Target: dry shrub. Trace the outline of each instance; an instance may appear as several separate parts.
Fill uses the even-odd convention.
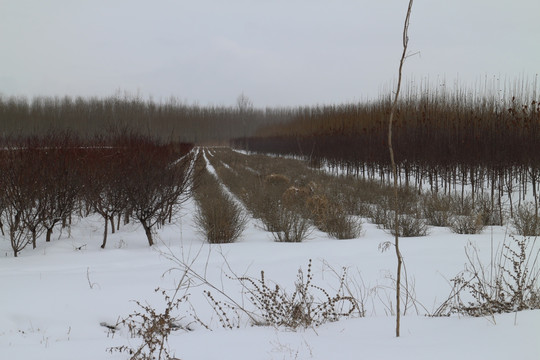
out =
[[[482,219],[482,223],[486,226],[498,226],[503,225],[503,219],[500,213],[497,212],[498,208],[496,208],[490,196],[487,194],[476,196],[475,207],[476,211],[481,215]]]
[[[352,187],[347,187],[342,189],[342,191],[339,195],[337,203],[339,203],[348,214],[360,216],[364,217],[368,217],[368,204],[365,202],[363,202],[356,192],[356,189]]]
[[[290,180],[287,176],[280,174],[271,174],[267,176],[266,176],[264,180],[265,185],[279,188],[287,186],[290,182]]]
[[[243,201],[254,217],[261,220],[265,230],[273,232],[277,241],[290,241],[298,238],[297,234],[304,234],[310,223],[310,219],[320,229],[337,238],[353,238],[358,237],[361,231],[361,224],[356,217],[348,215],[358,213],[358,204],[347,191],[355,187],[356,181],[350,178],[335,177],[309,170],[299,161],[288,159],[279,159],[262,156],[251,156],[245,159],[245,165],[229,161],[237,175],[236,182],[242,182],[242,187],[235,189],[231,188]],[[257,169],[256,173],[246,171],[247,167]],[[223,177],[226,184],[230,182]],[[219,175],[220,170],[215,166]],[[226,173],[231,171],[222,171]]]
[[[171,297],[164,291],[161,292],[164,297],[165,303],[165,308],[163,312],[157,310],[149,304],[143,304],[137,300],[135,302],[141,310],[134,312],[121,320],[114,326],[108,326],[113,332],[121,326],[127,327],[128,331],[132,338],[140,338],[140,344],[133,347],[124,345],[106,349],[112,354],[116,352],[129,354],[130,360],[147,360],[151,359],[160,360],[166,360],[171,359],[168,343],[168,339],[172,331],[183,328],[179,325],[179,318],[172,314],[178,310],[181,304],[187,301],[187,295],[180,298]],[[156,293],[161,290],[155,289]]]
[[[423,197],[423,209],[424,215],[429,225],[443,227],[449,226],[451,222],[452,212],[452,206],[453,200],[451,196],[440,195],[436,194],[430,194]]]
[[[315,226],[322,230],[324,227],[325,220],[328,210],[330,203],[327,197],[323,195],[316,194],[306,199],[306,205],[314,222]]]
[[[199,202],[199,207],[195,216],[195,223],[208,242],[213,244],[224,243],[231,243],[236,241],[241,235],[247,223],[247,219],[239,205],[235,203],[233,199],[228,195],[222,193],[212,198],[209,196]]]
[[[472,212],[467,215],[454,215],[451,220],[450,229],[454,232],[458,234],[476,234],[481,233],[484,228],[484,226],[481,214]]]
[[[368,210],[368,217],[371,218],[372,222],[376,224],[381,225],[384,227],[389,223],[390,212],[394,212],[395,208],[394,199],[390,188],[386,187],[380,190],[378,195],[373,198],[373,203]],[[401,215],[410,215],[414,217],[420,217],[418,209],[418,203],[419,199],[417,195],[412,191],[400,188],[398,194],[397,212]]]
[[[297,274],[295,289],[292,293],[287,293],[280,285],[270,285],[266,279],[264,271],[261,271],[261,279],[255,279],[248,277],[238,278],[249,294],[249,299],[258,310],[261,318],[260,325],[273,326],[282,326],[293,329],[318,326],[327,322],[332,322],[351,315],[356,309],[356,301],[353,297],[346,295],[346,270],[342,272],[339,286],[333,295],[321,287],[313,284],[312,261],[309,261],[306,273],[300,268]]]
[[[419,213],[413,215],[409,214],[398,214],[398,237],[413,237],[426,236],[428,232],[428,228],[426,220],[422,218]],[[389,212],[387,219],[387,223],[384,225],[386,229],[390,230],[391,234],[395,236],[395,217],[392,213],[394,212]]]
[[[284,205],[289,208],[296,208],[300,209],[304,207],[304,206],[308,201],[313,191],[308,187],[304,187],[290,186],[282,195],[282,201]]]
[[[530,203],[524,203],[515,211],[513,219],[513,225],[515,229],[517,234],[525,236],[540,236],[540,224],[536,210],[534,204]]]
[[[242,201],[253,217],[261,220],[266,231],[274,231],[279,228],[279,197],[281,194],[278,186],[266,186],[266,181],[257,174],[243,166],[238,166],[237,162],[231,163],[236,167],[225,167],[220,159],[225,155],[221,153],[216,153],[215,157],[208,159],[214,167],[221,181]],[[277,184],[284,183],[288,181],[283,177],[277,176],[271,176],[269,182]],[[235,153],[234,156],[243,156]]]
[[[332,237],[338,239],[351,239],[356,238],[360,236],[362,231],[362,223],[353,216],[349,216],[340,211],[331,216],[326,219],[326,232]]]
[[[246,187],[253,186],[258,188],[259,187],[258,183],[251,181],[252,174],[236,169],[230,167],[226,167],[222,161],[218,161],[221,154],[217,153],[214,157],[208,159],[216,171],[219,178],[228,188],[232,192],[245,203],[250,192]]]
[[[310,232],[311,226],[309,220],[302,216],[299,212],[282,207],[281,206],[277,212],[277,222],[272,232],[272,234],[276,242],[301,242],[306,239]]]
[[[290,186],[290,180],[287,176],[280,174],[272,174],[265,177],[259,189],[251,188],[249,199],[247,205],[252,211],[254,216],[260,219],[263,223],[265,230],[270,231],[277,242],[301,242],[306,238],[310,230],[310,221],[304,216],[303,207],[303,195],[309,190]]]
[[[307,187],[315,194],[323,194],[333,202],[340,205],[347,214],[360,215],[366,215],[366,208],[365,204],[367,199],[371,198],[372,193],[368,183],[357,178],[349,176],[334,176],[318,172],[314,172],[309,176],[315,180],[308,182]]]
[[[280,231],[282,221],[281,216],[282,208],[279,200],[270,194],[264,192],[258,197],[254,196],[250,196],[248,206],[251,210],[254,217],[260,219],[262,222],[265,230],[271,232]]]
[[[481,233],[485,226],[482,213],[475,210],[472,195],[467,195],[458,200],[452,201],[452,214],[450,220],[449,227],[454,233],[461,234],[476,234]]]
[[[351,196],[361,203],[368,203],[373,204],[378,202],[381,196],[391,196],[391,189],[386,186],[384,186],[379,182],[370,180],[362,179],[351,179],[350,181],[352,182],[351,187],[353,190]]]
[[[502,246],[495,255],[489,268],[480,261],[479,250],[470,242],[466,249],[467,262],[465,269],[452,279],[453,287],[450,297],[438,308],[434,315],[438,316],[456,313],[465,314],[471,316],[488,316],[497,313],[505,313],[530,309],[540,309],[540,269],[537,262],[540,251],[535,246],[536,239],[511,237],[512,242],[505,240]]]
[[[361,223],[353,217],[347,215],[343,208],[337,204],[329,201],[325,195],[313,195],[306,200],[306,205],[314,222],[315,226],[322,231],[326,232],[331,236],[338,239],[349,239],[358,237],[361,232]]]
[[[377,224],[379,228],[385,227],[383,226],[388,223],[390,214],[390,209],[386,206],[378,205],[376,204],[374,205],[369,206],[368,211],[368,216],[373,224]]]
[[[280,174],[272,174],[265,177],[262,181],[258,180],[259,184],[253,182],[255,177],[251,176],[251,184],[249,187],[246,205],[251,209],[253,216],[260,219],[263,223],[265,230],[272,232],[282,232],[289,224],[284,224],[283,213],[283,206],[281,202],[282,195],[287,188],[290,182],[289,178]]]
[[[400,187],[398,190],[398,214],[404,214],[417,215],[418,211],[418,205],[421,200],[417,192],[412,189],[405,187]],[[391,209],[394,209],[394,203],[393,205],[394,197],[390,194],[388,194],[388,203],[392,205]]]
[[[243,212],[242,208],[227,194],[223,190],[220,185],[214,177],[206,171],[200,173],[199,184],[195,193],[195,197],[198,207],[195,217],[195,223],[200,232],[208,242],[213,244],[226,243],[231,243],[235,241],[240,237],[247,223],[247,218]]]
[[[456,215],[470,215],[473,211],[473,200],[471,196],[470,195],[466,195],[459,200],[455,201],[452,202],[452,213]]]

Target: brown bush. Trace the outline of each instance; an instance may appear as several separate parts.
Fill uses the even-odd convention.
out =
[[[419,213],[415,214],[398,214],[398,237],[413,237],[426,236],[428,232],[427,224],[425,219],[423,219]],[[395,218],[393,215],[389,215],[387,221],[387,223],[383,226],[390,231],[392,235],[395,235]]]
[[[451,220],[450,229],[454,232],[460,234],[477,234],[481,232],[484,228],[482,216],[480,213],[471,212],[466,215],[454,215]]]
[[[540,236],[540,224],[539,217],[536,211],[534,204],[530,203],[524,203],[515,211],[514,216],[512,222],[517,234],[525,236]]]
[[[195,217],[195,223],[200,232],[208,242],[213,244],[224,243],[231,243],[237,240],[241,235],[247,223],[247,219],[240,206],[228,195],[224,193],[220,185],[214,177],[206,170],[200,173],[198,186],[196,188],[194,193],[198,208]]]
[[[278,210],[276,214],[276,222],[273,226],[272,234],[276,242],[301,242],[305,240],[309,234],[311,226],[309,220],[301,215],[298,211],[291,210],[283,207]]]
[[[433,226],[445,227],[449,226],[451,222],[452,212],[452,204],[454,200],[449,196],[443,196],[436,194],[428,194],[423,197],[422,201],[423,213],[429,224]]]
[[[271,174],[267,176],[266,176],[264,180],[265,185],[267,186],[271,186],[281,188],[286,186],[290,183],[290,179],[286,176],[282,174]]]

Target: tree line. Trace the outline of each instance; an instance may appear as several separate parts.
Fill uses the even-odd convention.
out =
[[[87,98],[77,97],[35,97],[31,99],[24,97],[0,97],[0,136],[21,136],[42,135],[52,130],[59,131],[69,131],[82,137],[93,137],[119,127],[127,127],[149,135],[170,141],[206,144],[226,144],[230,138],[250,136],[260,125],[283,120],[290,117],[291,109],[255,109],[245,94],[240,97],[236,106],[202,106],[195,104],[190,105],[175,98],[160,102],[126,95],[100,98],[96,97]]]

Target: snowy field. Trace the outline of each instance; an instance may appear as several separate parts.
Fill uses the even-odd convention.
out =
[[[365,295],[366,316],[347,319],[317,327],[293,331],[285,329],[252,326],[245,319],[239,329],[227,330],[220,327],[213,310],[202,293],[203,287],[194,286],[189,289],[191,308],[181,306],[178,313],[184,326],[189,326],[193,331],[180,330],[173,332],[169,342],[171,353],[180,359],[266,359],[468,359],[540,359],[540,311],[527,311],[484,318],[469,318],[457,316],[436,318],[424,316],[435,310],[450,294],[449,280],[462,270],[466,261],[464,248],[470,240],[479,248],[482,259],[489,263],[492,245],[495,249],[507,235],[507,229],[502,227],[487,228],[481,235],[455,235],[445,228],[432,228],[428,237],[402,239],[402,249],[410,284],[414,288],[417,307],[410,306],[402,320],[401,338],[394,337],[395,318],[390,314],[394,298],[389,277],[395,272],[395,256],[393,251],[380,252],[379,244],[392,239],[391,235],[364,221],[362,237],[350,240],[334,240],[315,230],[304,243],[277,243],[252,219],[239,242],[225,245],[206,245],[192,226],[193,202],[186,202],[177,222],[157,231],[157,245],[149,248],[142,228],[137,225],[124,226],[109,238],[108,249],[100,249],[103,224],[98,216],[81,219],[69,230],[56,230],[52,243],[38,242],[38,249],[25,249],[18,258],[13,258],[8,241],[4,237],[0,242],[0,289],[0,359],[127,359],[129,355],[105,352],[108,347],[136,344],[124,328],[112,335],[101,323],[115,324],[119,317],[125,317],[138,308],[133,300],[163,308],[163,296],[153,289],[173,290],[180,275],[178,271],[171,271],[177,264],[170,260],[171,254],[193,265],[193,269],[234,298],[241,299],[238,283],[225,276],[234,274],[256,277],[264,270],[266,278],[293,289],[298,268],[306,269],[309,259],[313,260],[314,283],[329,288],[336,285],[336,276],[330,271],[347,267],[351,278]],[[210,331],[192,321],[193,313],[209,326]]]

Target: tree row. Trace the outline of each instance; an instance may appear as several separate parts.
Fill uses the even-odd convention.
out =
[[[175,214],[178,206],[189,193],[191,181],[191,144],[162,143],[150,138],[131,133],[119,134],[109,138],[102,138],[84,142],[66,132],[54,135],[4,140],[0,153],[0,227],[3,236],[8,237],[15,256],[29,244],[35,248],[38,237],[45,232],[45,241],[50,241],[53,230],[58,226],[69,226],[73,217],[82,217],[98,213],[104,220],[103,249],[106,244],[108,230],[114,231],[121,221],[128,222],[134,220],[140,223],[145,231],[149,245],[153,245],[152,230],[156,224],[163,224]]]

